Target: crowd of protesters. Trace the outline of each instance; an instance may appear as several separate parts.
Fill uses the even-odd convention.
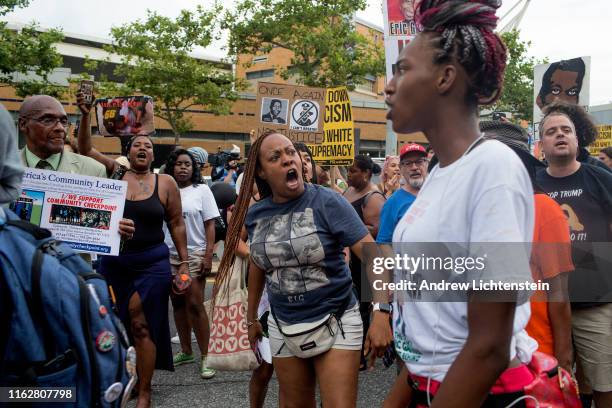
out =
[[[527,407],[535,399],[533,366],[543,355],[554,357],[561,369],[577,379],[582,407],[612,407],[612,282],[610,252],[612,237],[612,149],[603,148],[596,159],[585,148],[594,141],[597,130],[582,107],[551,100],[538,127],[544,162],[531,155],[526,131],[506,120],[478,121],[478,106],[493,104],[501,95],[507,50],[496,33],[496,1],[463,2],[422,0],[416,11],[423,32],[402,50],[385,92],[393,129],[400,133],[424,132],[429,142],[427,148],[414,142],[401,145],[398,156],[387,156],[381,169],[368,155],[357,155],[347,169],[317,165],[308,147],[272,130],[254,137],[246,161],[239,166],[235,156],[213,169],[219,181],[236,189],[231,203],[222,208],[202,176],[209,157],[204,148],[178,148],[170,154],[160,175],[152,170],[154,140],[147,135],[136,135],[128,142],[124,157],[115,160],[94,149],[91,139],[90,106],[79,93],[76,102],[82,114],[76,146],[65,146],[68,118],[61,103],[47,95],[26,98],[19,112],[18,126],[27,144],[18,154],[10,131],[2,134],[0,172],[2,204],[13,200],[20,187],[13,170],[20,165],[128,181],[125,211],[119,227],[122,243],[119,257],[104,256],[96,266],[112,288],[117,310],[137,351],[138,386],[134,393],[138,407],[150,407],[153,370],[173,370],[175,366],[196,362],[191,335],[199,348],[199,376],[210,380],[216,371],[207,366],[211,318],[203,306],[206,278],[211,276],[218,218],[225,224],[224,248],[215,279],[215,295],[227,284],[236,261],[248,267],[247,325],[249,341],[254,349],[262,336],[268,337],[272,364],[263,362],[254,370],[249,386],[250,405],[262,407],[273,372],[279,381],[279,405],[290,407],[314,407],[317,385],[323,407],[356,407],[359,372],[373,366],[376,358],[397,356],[400,370],[382,405],[386,407]],[[405,296],[373,289],[373,259],[416,254],[431,243],[462,243],[470,248],[489,243],[503,246],[502,263],[489,268],[487,278],[544,281],[551,289],[526,296],[512,291],[471,292],[456,300],[422,301],[421,294]],[[172,356],[168,309],[171,300],[181,350]],[[393,268],[386,268],[383,278],[393,282]],[[578,406],[566,401],[551,406]],[[301,337],[308,335],[311,343],[299,343]],[[371,182],[373,175],[380,175],[380,183]],[[529,242],[529,251],[517,249]]]

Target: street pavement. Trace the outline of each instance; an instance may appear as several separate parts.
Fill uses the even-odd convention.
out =
[[[251,372],[218,372],[213,379],[205,380],[200,378],[197,363],[182,365],[176,368],[174,372],[156,371],[153,380],[152,406],[173,408],[186,407],[214,407],[218,408],[231,407],[249,407],[248,387]],[[386,370],[379,359],[375,368],[371,371],[360,372],[358,401],[357,406],[365,408],[380,407],[385,396],[394,381],[396,370],[395,366]],[[278,407],[278,383],[275,375],[270,383],[264,407]],[[170,309],[170,329],[172,337],[177,334]],[[206,287],[206,298],[210,297],[212,286],[212,280],[208,280]],[[173,345],[173,352],[178,352],[179,345]],[[192,345],[197,354],[197,342]],[[131,401],[129,407],[135,407],[135,401]]]

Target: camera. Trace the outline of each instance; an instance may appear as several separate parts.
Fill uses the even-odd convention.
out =
[[[211,176],[212,181],[216,181],[221,177],[223,172],[216,170],[222,167],[227,170],[231,168],[238,170],[238,164],[230,166],[230,162],[234,161],[238,161],[240,158],[240,153],[233,152],[229,151],[222,151],[215,154],[209,155],[208,160],[209,164],[213,167],[213,170]]]

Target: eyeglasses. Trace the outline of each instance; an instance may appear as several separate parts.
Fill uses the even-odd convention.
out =
[[[414,164],[418,166],[421,166],[428,162],[428,160],[424,158],[421,158],[413,161],[411,160],[404,160],[400,161],[400,165],[403,166],[410,167]]]
[[[37,118],[26,117],[24,118],[29,119],[35,121],[43,125],[43,126],[48,127],[54,126],[59,122],[61,126],[67,129],[70,125],[70,123],[67,117],[58,117],[48,116],[45,116]]]

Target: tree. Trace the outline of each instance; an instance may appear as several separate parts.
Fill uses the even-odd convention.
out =
[[[531,44],[520,40],[520,31],[516,30],[503,33],[501,36],[508,49],[508,59],[504,79],[504,89],[501,97],[493,107],[494,110],[512,112],[514,117],[532,122],[534,95],[534,87],[533,78],[534,66],[543,62],[527,56],[527,51]]]
[[[17,95],[22,97],[41,93],[59,96],[63,93],[63,87],[53,84],[47,76],[63,64],[63,59],[56,51],[53,44],[62,40],[63,36],[59,30],[51,30],[43,32],[34,24],[26,26],[19,30],[8,29],[6,22],[0,22],[0,87],[10,86],[15,88]],[[4,16],[18,7],[24,7],[29,4],[29,0],[0,0],[0,16]]]
[[[217,6],[207,12],[199,6],[194,12],[183,9],[175,20],[147,10],[147,20],[139,20],[111,30],[113,44],[107,47],[107,51],[119,55],[122,60],[113,73],[124,79],[123,89],[134,90],[154,98],[156,115],[169,123],[175,135],[175,143],[179,144],[181,134],[192,128],[192,123],[185,115],[189,108],[199,104],[215,114],[229,114],[232,102],[238,98],[237,90],[242,89],[242,83],[234,78],[233,73],[222,69],[220,65],[195,58],[190,55],[197,47],[206,47],[214,40],[218,25],[217,19],[221,9]]]
[[[366,0],[240,0],[233,11],[226,12],[223,27],[229,30],[230,35],[228,48],[229,54],[237,58],[241,54],[253,55],[270,52],[273,47],[280,47],[293,52],[290,68],[278,68],[279,73],[285,80],[294,76],[298,83],[310,86],[326,87],[346,85],[352,90],[356,85],[365,81],[366,76],[371,75],[376,76],[384,73],[384,51],[382,47],[357,32],[352,17],[356,12],[365,8]]]

